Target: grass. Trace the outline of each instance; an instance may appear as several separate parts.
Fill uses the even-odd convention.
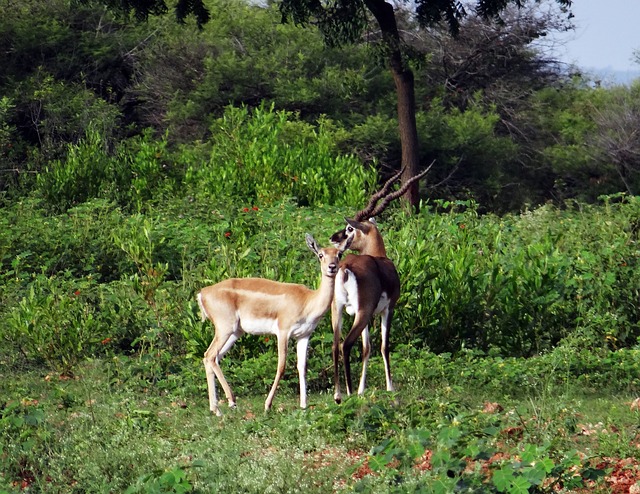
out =
[[[432,492],[460,487],[487,492],[542,492],[560,485],[603,492],[622,492],[610,478],[619,470],[628,490],[638,479],[640,412],[630,406],[634,396],[602,388],[596,392],[582,392],[580,386],[532,385],[515,392],[508,386],[492,384],[480,386],[459,375],[474,370],[469,361],[455,361],[436,378],[419,380],[402,356],[397,357],[395,396],[383,391],[382,366],[378,358],[372,360],[371,384],[364,398],[349,398],[340,406],[333,404],[330,387],[311,393],[307,411],[297,409],[295,367],[291,365],[269,414],[262,412],[269,381],[261,392],[231,380],[238,393],[238,410],[225,409],[221,419],[209,414],[205,379],[198,360],[185,362],[179,371],[158,379],[122,357],[87,361],[70,378],[31,368],[19,371],[0,366],[0,427],[0,492],[20,491],[56,493],[83,492],[329,492],[354,490],[365,492]],[[254,373],[270,374],[261,360]],[[501,379],[512,379],[507,368]],[[516,490],[529,481],[529,490]],[[538,363],[530,358],[531,369]],[[241,364],[251,369],[250,361]]]
[[[118,492],[136,484],[145,492],[145,475],[153,476],[179,469],[186,471],[190,483],[206,491],[229,492],[266,492],[270,490],[291,492],[298,490],[327,492],[327,484],[335,476],[345,476],[348,463],[341,459],[340,448],[330,445],[325,438],[313,432],[308,415],[296,408],[297,397],[285,391],[277,397],[276,411],[268,415],[263,412],[264,396],[242,396],[238,410],[226,410],[223,418],[217,418],[209,414],[205,387],[199,384],[194,395],[191,387],[180,384],[157,387],[141,382],[116,383],[111,362],[94,361],[82,366],[75,378],[68,379],[32,371],[8,379],[3,375],[2,396],[7,398],[5,412],[11,402],[20,406],[11,413],[15,417],[30,417],[38,410],[45,415],[39,420],[28,419],[18,427],[6,420],[11,438],[3,444],[3,451],[15,457],[3,459],[5,483],[25,481],[32,490],[46,492]],[[335,458],[310,477],[308,471],[312,452],[335,451]],[[320,397],[328,403],[329,394]]]

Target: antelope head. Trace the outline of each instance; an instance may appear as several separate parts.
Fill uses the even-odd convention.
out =
[[[433,163],[421,173],[410,178],[404,185],[394,192],[390,192],[391,187],[399,180],[404,170],[402,169],[387,180],[381,189],[372,195],[366,207],[355,214],[353,218],[345,218],[346,224],[345,228],[333,234],[329,239],[335,247],[344,250],[349,248],[360,253],[380,257],[386,257],[385,247],[374,217],[382,213],[392,201],[403,195],[413,183],[426,175],[432,167]]]

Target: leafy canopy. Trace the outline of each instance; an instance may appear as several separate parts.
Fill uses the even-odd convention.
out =
[[[367,25],[367,12],[379,12],[383,9],[388,12],[393,13],[391,4],[383,0],[331,0],[324,2],[317,0],[280,0],[279,5],[283,22],[290,20],[297,24],[306,24],[312,20],[316,22],[330,44],[338,44],[357,40]],[[526,4],[528,0],[477,0],[466,7],[460,0],[417,0],[415,12],[417,20],[421,26],[429,26],[445,21],[454,35],[458,33],[461,20],[468,15],[467,8],[472,9],[480,16],[486,18],[497,18],[510,4],[520,8]],[[170,10],[165,0],[103,0],[112,9],[127,13],[133,12],[137,19],[146,20],[151,15],[164,15]],[[177,0],[174,9],[177,20],[181,23],[192,14],[200,27],[209,21],[210,13],[203,0]],[[573,0],[555,0],[564,8],[570,7]]]
[[[165,0],[104,0],[103,3],[113,10],[122,12],[126,14],[133,13],[138,20],[144,21],[153,15],[164,15],[170,10]],[[205,6],[203,0],[178,0],[175,4],[174,10],[176,17],[179,22],[184,22],[186,18],[192,15],[194,16],[199,27],[206,24],[210,18],[209,10]],[[90,0],[80,0],[87,4]]]

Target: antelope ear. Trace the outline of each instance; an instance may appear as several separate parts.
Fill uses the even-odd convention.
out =
[[[312,250],[315,254],[318,254],[318,246],[315,240],[312,235],[311,235],[307,233],[306,234],[305,236],[307,245],[311,251]]]

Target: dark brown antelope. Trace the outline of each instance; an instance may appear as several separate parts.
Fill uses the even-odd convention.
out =
[[[197,297],[203,320],[210,319],[215,328],[215,335],[203,358],[207,380],[210,406],[210,410],[217,415],[222,415],[219,408],[215,381],[216,377],[223,388],[230,407],[235,407],[235,397],[220,368],[219,361],[230,349],[240,336],[246,333],[256,335],[276,335],[278,347],[278,364],[276,376],[265,403],[265,411],[270,409],[278,384],[284,372],[289,339],[293,337],[297,342],[297,365],[300,387],[300,408],[306,408],[306,363],[309,338],[321,319],[328,310],[333,298],[335,279],[342,254],[350,245],[348,238],[340,247],[319,248],[312,236],[307,234],[306,239],[308,247],[314,252],[320,261],[322,276],[319,288],[315,291],[299,284],[284,283],[258,278],[229,279],[201,290]]]
[[[427,174],[431,166],[421,173],[413,177],[395,192],[389,192],[394,183],[401,177],[403,169],[390,178],[379,191],[372,195],[367,206],[355,214],[354,218],[346,218],[346,227],[332,235],[330,240],[336,248],[342,248],[346,245],[361,255],[348,254],[341,262],[335,284],[333,302],[331,308],[334,337],[332,352],[333,356],[335,391],[334,398],[337,403],[342,401],[339,373],[339,361],[341,353],[344,365],[347,394],[351,395],[353,391],[351,377],[350,352],[358,337],[362,335],[362,371],[357,394],[363,395],[366,384],[366,374],[370,352],[369,326],[374,315],[381,314],[381,351],[384,363],[387,391],[393,391],[389,355],[389,334],[395,306],[400,294],[400,281],[395,265],[387,256],[385,246],[374,218],[385,210],[392,201],[403,195],[413,183]],[[353,325],[341,345],[341,339],[343,310],[354,317]]]

